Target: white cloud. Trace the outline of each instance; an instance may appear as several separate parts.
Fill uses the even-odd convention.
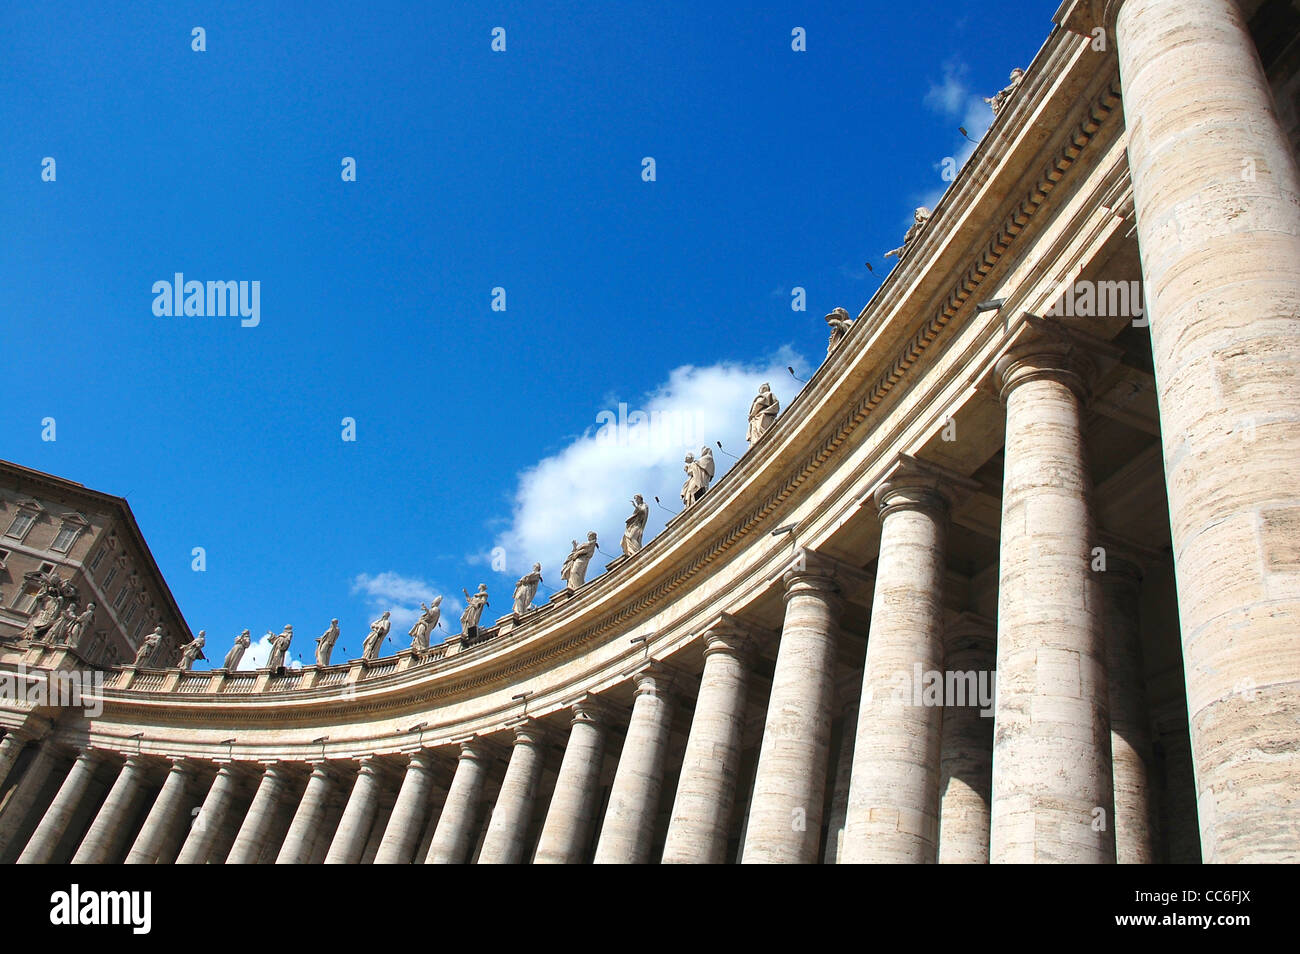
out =
[[[648,543],[671,516],[654,503],[655,496],[674,511],[680,510],[684,455],[706,445],[713,449],[718,479],[735,462],[714,443],[720,440],[725,451],[740,457],[746,449],[747,413],[761,383],[769,383],[784,410],[801,387],[786,370],[791,365],[802,379],[808,377],[806,361],[787,346],[758,364],[728,362],[702,367],[688,365],[672,370],[667,381],[645,396],[618,401],[594,415],[593,425],[563,449],[519,474],[509,526],[496,536],[496,545],[504,549],[507,579],[513,580],[541,561],[546,587],[538,591],[540,604],[559,583],[559,570],[574,538],[581,540],[590,529],[598,532],[600,550],[587,573],[590,580],[610,558],[621,553],[620,542],[634,492],[642,494],[651,511],[643,541]],[[492,600],[508,612],[510,593],[501,593]]]
[[[978,142],[988,130],[994,117],[989,105],[984,102],[984,93],[972,91],[966,83],[967,68],[965,64],[950,61],[944,65],[942,78],[931,85],[923,100],[926,107],[953,121],[955,150],[951,157],[959,169],[964,166],[974,152]],[[918,204],[933,209],[951,184],[944,181],[940,186],[921,196]],[[942,160],[934,164],[935,172],[942,172],[944,164]],[[972,142],[961,136],[956,127],[964,128]],[[905,216],[908,226],[913,221],[910,209]]]
[[[431,634],[431,642],[438,643],[440,634],[458,632],[463,603],[444,591],[422,579],[403,576],[391,570],[374,575],[360,573],[353,580],[351,593],[364,596],[369,610],[377,617],[385,611],[389,611],[392,625],[390,635],[398,648],[408,646],[407,633],[421,612],[420,603],[430,603],[439,595],[444,595],[440,619],[442,627]]]
[[[249,671],[264,668],[268,665],[271,648],[270,644],[274,634],[268,633],[250,644],[244,655],[238,668],[241,671]],[[292,657],[302,649],[298,644],[302,636],[295,630],[294,639],[290,646],[289,657],[286,661],[288,668],[295,669],[302,667],[302,663]],[[312,658],[314,662],[314,645]]]

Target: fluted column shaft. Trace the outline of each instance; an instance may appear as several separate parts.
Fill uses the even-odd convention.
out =
[[[226,864],[255,864],[263,851],[281,803],[288,793],[290,780],[287,766],[280,762],[270,762],[266,766],[257,791],[226,859]]]
[[[1155,862],[1155,815],[1151,778],[1153,751],[1139,625],[1139,587],[1141,575],[1138,567],[1112,555],[1100,577],[1103,599],[1103,615],[1108,667],[1112,763],[1114,783],[1116,862],[1131,864],[1150,864]]]
[[[434,760],[431,752],[421,749],[410,756],[403,782],[374,861],[375,864],[411,864],[423,830],[423,823],[434,786]]]
[[[528,830],[544,765],[545,745],[545,731],[532,719],[516,725],[511,757],[492,813],[478,860],[479,864],[518,864],[523,860]]]
[[[668,692],[671,676],[655,663],[634,674],[636,688],[632,714],[613,783],[594,858],[594,863],[613,864],[643,864],[650,861],[674,704]]]
[[[841,856],[842,863],[933,863],[937,857],[939,750],[941,703],[920,698],[916,681],[942,669],[943,587],[947,503],[929,480],[906,474],[882,486],[875,495],[883,523]]]
[[[139,794],[146,768],[146,761],[136,754],[127,758],[120,770],[114,784],[72,859],[73,864],[99,864],[112,862],[127,833],[123,830]]]
[[[185,809],[186,793],[194,771],[193,765],[183,759],[175,759],[161,788],[125,860],[126,864],[156,864],[163,845],[172,831],[178,826],[188,821]]]
[[[327,811],[330,797],[333,791],[336,779],[332,769],[324,762],[316,762],[276,860],[276,864],[305,864],[310,860],[311,852]]]
[[[834,694],[835,646],[840,606],[835,582],[820,572],[799,570],[785,573],[785,615],[748,815],[742,863],[816,863],[819,844]]]
[[[1086,387],[1074,352],[1064,343],[1036,340],[1016,349],[996,364],[1007,409],[999,569],[994,768],[992,787],[990,858],[992,862],[1114,862],[1108,706],[1099,588],[1091,567],[1094,538],[1091,480],[1086,460],[1082,416]]]
[[[746,637],[732,626],[726,624],[705,634],[705,661],[661,862],[724,864],[728,839],[728,827],[735,800],[747,688]]]
[[[219,768],[197,816],[193,820],[187,837],[176,860],[177,864],[207,864],[213,847],[231,811],[239,782],[237,771],[231,763],[223,763]]]
[[[490,763],[490,757],[487,744],[477,738],[462,742],[456,770],[426,857],[426,863],[447,864],[463,864],[467,862],[475,832],[474,825],[477,818]]]
[[[1300,816],[1288,805],[1300,767],[1300,564],[1294,544],[1300,523],[1300,468],[1295,467],[1300,427],[1300,174],[1239,4],[1228,0],[1128,0],[1119,7],[1115,28],[1135,207],[1160,414],[1203,856],[1206,862],[1300,862]]]
[[[589,698],[574,704],[570,733],[534,858],[534,864],[576,864],[585,861],[597,810],[598,788],[603,760],[606,730],[604,724],[607,717],[602,707]]]
[[[954,684],[964,684],[964,700],[946,700],[941,726],[938,851],[938,863],[986,864],[989,860],[990,811],[994,720],[991,708],[995,659],[994,629],[991,623],[968,615],[945,632],[945,672],[954,676]]]
[[[59,790],[18,859],[19,864],[44,864],[50,861],[74,814],[87,793],[103,755],[95,750],[83,750],[75,761]]]
[[[324,864],[357,864],[362,857],[378,807],[383,778],[381,770],[374,756],[368,756],[362,759],[345,809],[325,859]]]

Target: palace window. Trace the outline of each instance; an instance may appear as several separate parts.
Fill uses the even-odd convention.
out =
[[[124,585],[119,592],[113,604],[115,609],[120,608],[129,591],[129,586]]]
[[[65,553],[69,551],[80,534],[83,527],[73,523],[64,522],[51,545],[51,549],[56,552]]]
[[[10,555],[9,551],[0,549],[0,571],[6,568],[7,561]]]
[[[106,547],[101,546],[89,565],[89,569],[91,573],[95,572],[105,556],[107,551]]]
[[[145,624],[147,618],[142,618],[137,624],[133,632],[132,638],[138,645],[138,642]]]
[[[139,603],[133,601],[130,606],[129,606],[123,619],[123,624],[124,626],[130,623],[134,616],[139,606]]]
[[[22,509],[16,515],[4,535],[19,540],[24,540],[26,536],[36,521],[37,514],[30,510]]]
[[[36,587],[29,585],[15,591],[11,603],[11,607],[19,613],[27,614],[31,613],[35,605],[37,598]]]
[[[117,566],[111,567],[102,584],[105,589],[111,584],[117,573]]]

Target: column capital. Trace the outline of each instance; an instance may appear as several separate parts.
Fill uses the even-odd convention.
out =
[[[945,515],[957,503],[981,487],[978,482],[939,465],[905,454],[899,454],[891,463],[885,473],[859,502],[873,501],[882,521],[891,513],[903,510],[918,510]]]
[[[869,601],[873,581],[870,574],[823,553],[799,547],[770,579],[780,578],[785,590],[784,596],[787,601],[792,594],[818,593],[837,604],[839,595],[864,594]]]
[[[629,673],[635,685],[635,695],[653,695],[668,696],[673,694],[675,688],[679,688],[683,680],[683,674],[673,667],[658,660],[651,659],[642,663]]]
[[[718,653],[734,656],[743,660],[753,653],[755,641],[755,629],[743,621],[729,613],[723,612],[700,633],[705,647],[704,652],[705,657]]]
[[[460,748],[457,758],[458,760],[485,761],[501,758],[504,753],[500,744],[476,734],[453,740]]]
[[[1079,36],[1094,38],[1096,28],[1103,28],[1113,40],[1113,32],[1120,8],[1125,0],[1063,0],[1052,17],[1053,21],[1064,29]]]
[[[1027,382],[1046,379],[1058,381],[1071,389],[1083,404],[1090,400],[1093,386],[1101,376],[1119,362],[1122,351],[1111,343],[1066,325],[1058,319],[1041,317],[1025,312],[1007,331],[1007,344],[995,362],[992,373],[992,385],[1004,404],[1012,391]]]
[[[616,718],[616,709],[603,698],[592,693],[588,692],[568,703],[566,707],[572,710],[572,716],[569,724],[573,725],[580,722],[594,725],[601,728],[607,728]]]
[[[507,725],[515,734],[510,746],[525,745],[543,746],[554,741],[554,737],[550,727],[542,723],[536,717],[526,716],[515,720]]]

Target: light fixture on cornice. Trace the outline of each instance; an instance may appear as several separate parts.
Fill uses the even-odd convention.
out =
[[[527,709],[528,699],[533,693],[532,689],[531,690],[516,694],[511,697],[513,701],[522,701],[523,710],[522,715],[527,716]]]
[[[1006,302],[1006,298],[997,298],[977,303],[976,308],[977,314],[989,311],[1000,310]]]
[[[802,384],[806,382],[801,379],[797,377],[792,366],[787,366],[787,370],[791,376],[795,380]]]
[[[777,536],[794,531],[797,525],[796,523],[792,523],[776,528],[769,534],[774,537]]]
[[[659,497],[655,495],[654,499],[657,505],[658,505],[667,512],[675,516],[679,513],[670,509],[663,505],[662,504]]]
[[[720,452],[733,459],[738,461],[740,459],[735,455],[733,455],[723,449],[723,447],[720,441],[715,441],[716,444]]]
[[[969,136],[968,132],[965,127],[959,127],[959,132],[969,141],[973,143],[978,144],[978,140],[973,139]]]

